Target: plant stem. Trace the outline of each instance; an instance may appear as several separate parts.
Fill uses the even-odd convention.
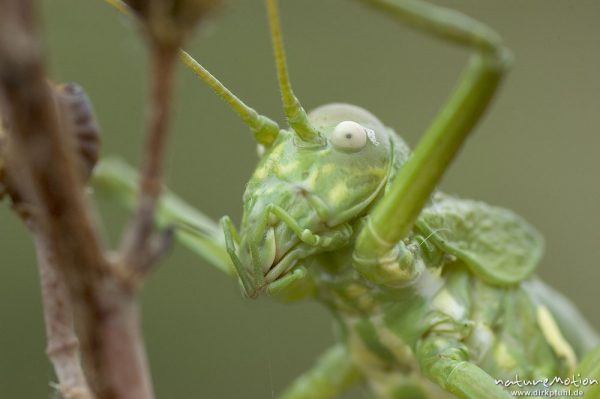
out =
[[[40,41],[35,31],[34,7],[31,0],[0,0],[0,105],[10,127],[10,151],[7,168],[18,184],[19,193],[35,212],[35,223],[44,246],[54,256],[59,278],[64,279],[72,305],[89,383],[97,399],[150,399],[154,397],[139,328],[139,318],[135,292],[129,280],[124,278],[108,259],[99,238],[84,195],[84,182],[78,172],[72,133],[61,131],[53,95],[47,82],[42,58]]]
[[[46,353],[54,368],[59,384],[60,393],[64,399],[94,399],[89,388],[81,366],[79,351],[79,342],[76,335],[70,298],[63,280],[59,277],[54,257],[46,246],[46,242],[40,235],[33,231],[38,260],[38,268],[40,277],[43,308],[47,339],[47,346]]]
[[[151,46],[151,88],[150,109],[148,123],[148,130],[139,184],[139,195],[138,206],[123,241],[121,256],[124,268],[128,268],[136,274],[142,274],[149,269],[155,259],[161,255],[168,246],[162,242],[166,236],[153,237],[154,227],[153,219],[159,198],[163,188],[163,178],[166,148],[169,130],[170,112],[174,81],[174,71],[177,59],[177,46],[163,46],[156,44]]]

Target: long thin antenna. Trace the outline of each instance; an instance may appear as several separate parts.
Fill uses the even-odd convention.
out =
[[[292,90],[289,78],[282,36],[278,0],[267,0],[267,5],[275,58],[284,110],[289,124],[301,140],[310,143],[319,143],[321,139],[320,135],[310,124],[306,113]]]
[[[280,129],[277,123],[265,116],[260,114],[255,110],[247,105],[235,95],[205,68],[199,63],[188,53],[180,48],[179,53],[180,60],[202,80],[221,98],[235,111],[250,128],[254,135],[257,142],[266,146],[270,146],[278,136]],[[104,0],[110,5],[121,13],[127,16],[132,16],[132,10],[121,0]]]
[[[277,123],[265,116],[257,113],[254,109],[248,106],[236,96],[206,69],[184,50],[180,50],[180,60],[199,77],[220,97],[233,108],[243,120],[251,129],[255,135],[256,140],[260,143],[267,146],[273,143],[277,137],[280,129]]]

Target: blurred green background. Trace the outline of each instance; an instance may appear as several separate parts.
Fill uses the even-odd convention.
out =
[[[501,33],[516,55],[516,63],[492,110],[442,183],[446,191],[508,207],[523,215],[545,235],[547,248],[539,273],[547,281],[569,295],[596,327],[600,327],[598,306],[600,243],[600,156],[600,2],[593,0],[469,1],[438,1],[463,11],[489,24]],[[266,299],[243,300],[236,285],[179,246],[154,272],[143,291],[143,318],[145,335],[158,398],[271,398],[296,375],[312,365],[312,359],[333,342],[328,313],[314,302],[285,306]],[[307,109],[332,101],[351,102],[371,110],[414,145],[452,87],[466,59],[467,53],[413,32],[352,2],[340,0],[283,0],[282,7],[285,37],[293,85]],[[103,128],[104,154],[118,154],[135,164],[142,140],[146,78],[146,50],[131,24],[99,0],[47,0],[41,2],[45,36],[53,80],[79,82],[91,96]],[[177,193],[216,219],[226,213],[239,222],[243,189],[256,161],[255,146],[247,130],[234,114],[187,70],[180,68],[173,140],[170,145],[168,183]],[[0,398],[49,398],[54,377],[44,354],[45,341],[34,256],[29,235],[4,203],[0,205]],[[282,117],[263,4],[256,0],[229,1],[231,5],[205,24],[189,50],[243,99],[263,113],[281,121]],[[105,226],[113,246],[127,214],[117,207],[102,203]],[[360,389],[352,397],[368,397]]]

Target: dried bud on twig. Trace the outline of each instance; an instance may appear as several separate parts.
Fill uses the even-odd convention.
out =
[[[198,23],[203,18],[220,3],[222,3],[222,0],[126,0],[127,4],[138,14],[153,43],[160,46],[180,47],[184,40],[191,34]]]

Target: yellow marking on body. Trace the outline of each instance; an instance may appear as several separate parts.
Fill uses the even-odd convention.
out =
[[[402,340],[384,325],[383,316],[379,315],[370,319],[376,329],[378,339],[402,362],[414,366],[407,374],[399,373],[397,369],[392,369],[366,346],[361,336],[357,333],[353,319],[346,319],[348,326],[348,336],[347,343],[352,363],[359,369],[375,393],[382,398],[391,398],[396,389],[405,384],[413,384],[423,389],[427,398],[446,399],[456,398],[455,396],[441,389],[440,387],[418,373],[419,368],[415,357],[409,346],[404,344]],[[406,346],[406,353],[401,347]]]
[[[375,329],[379,341],[393,354],[397,361],[412,370],[416,370],[418,368],[414,354],[410,347],[403,341],[401,337],[396,334],[386,325],[383,314],[379,314],[370,319]]]
[[[375,179],[379,180],[385,176],[387,172],[383,169],[378,167],[368,166],[363,172],[358,174],[358,176],[371,177]]]
[[[562,334],[554,318],[548,309],[543,305],[539,305],[537,308],[537,320],[544,336],[554,351],[557,356],[564,359],[569,368],[570,373],[574,372],[577,364],[577,359],[574,350]]]
[[[287,175],[295,170],[299,167],[299,162],[297,161],[293,161],[279,165],[279,172],[284,175]]]
[[[271,150],[270,157],[272,159],[280,159],[284,153],[284,146],[280,145]]]
[[[356,329],[353,322],[349,320],[349,332],[347,341],[351,359],[353,364],[357,366],[361,372],[367,379],[372,389],[376,392],[378,397],[387,398],[391,388],[401,381],[398,381],[406,377],[392,373],[386,368],[386,364],[366,346],[361,336],[356,333]]]
[[[359,308],[363,310],[372,309],[375,303],[374,298],[369,294],[369,290],[365,287],[357,284],[350,284],[346,289],[346,293],[358,304]]]
[[[365,287],[358,284],[351,284],[346,287],[346,291],[351,297],[356,298],[368,292],[368,291]]]
[[[376,302],[371,296],[367,295],[362,295],[358,300],[358,305],[360,309],[371,309],[375,306]]]
[[[505,344],[499,341],[494,352],[494,357],[499,365],[506,369],[512,369],[516,368],[517,364],[515,360],[509,352]]]
[[[267,168],[264,166],[257,168],[254,173],[254,177],[258,178],[259,179],[264,179],[267,175]]]
[[[411,370],[416,370],[418,367],[415,357],[410,347],[399,337],[395,333],[389,329],[384,327],[381,327],[377,330],[380,341],[389,349],[399,362],[411,368]]]
[[[320,170],[320,172],[324,175],[330,174],[334,172],[336,169],[336,165],[333,163],[330,163],[323,165]]]
[[[354,364],[358,366],[361,370],[366,371],[383,367],[384,365],[381,359],[366,346],[361,336],[356,331],[356,327],[352,322],[348,331],[348,346],[351,358]]]
[[[345,182],[339,182],[330,190],[327,197],[332,206],[336,206],[337,204],[341,203],[348,193],[348,189]]]
[[[465,309],[447,289],[443,289],[438,292],[433,300],[432,307],[450,316],[456,320],[460,320],[464,317],[465,313]]]
[[[405,370],[401,374],[396,370],[382,369],[378,370],[378,373],[370,372],[367,376],[374,390],[378,393],[378,397],[387,398],[391,398],[399,387],[408,384],[416,386],[423,390],[427,398],[446,399],[456,398],[420,374],[418,362],[411,348],[392,330],[386,326],[382,315],[370,318],[377,332],[377,337],[382,344],[390,351]]]
[[[317,180],[320,175],[320,173],[318,169],[312,169],[309,175],[304,182],[304,185],[306,189],[310,191],[314,191],[315,186]]]

